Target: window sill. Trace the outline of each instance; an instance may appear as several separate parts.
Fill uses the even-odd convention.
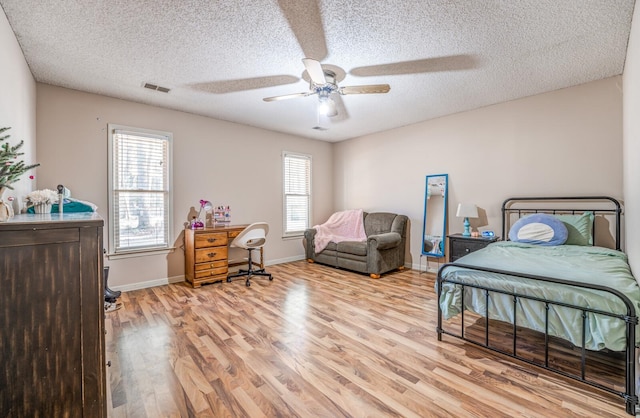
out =
[[[291,235],[286,235],[282,236],[282,239],[285,240],[292,240],[302,238],[304,238],[304,233],[299,233],[301,234]]]
[[[172,253],[175,251],[175,247],[169,247],[171,248],[166,248],[155,250],[144,250],[127,252],[119,253],[111,253],[106,255],[109,260],[114,260],[130,258],[151,256],[162,255]]]

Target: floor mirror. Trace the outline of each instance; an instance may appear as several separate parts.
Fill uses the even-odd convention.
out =
[[[448,174],[439,174],[437,175],[426,175],[426,181],[424,203],[424,212],[422,242],[422,248],[421,255],[427,257],[427,271],[429,271],[429,258],[437,258],[439,263],[445,256],[446,227],[447,219]]]

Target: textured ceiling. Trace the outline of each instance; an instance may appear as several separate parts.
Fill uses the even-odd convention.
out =
[[[623,70],[634,0],[277,0],[214,1],[173,0],[0,0],[36,81],[149,104],[326,141],[339,141],[459,112],[621,74]],[[340,86],[387,83],[392,87],[388,94],[356,94],[337,97],[338,117],[317,119],[317,95],[265,103],[262,98],[308,91],[309,82],[301,60],[304,56],[316,59],[337,73]],[[143,88],[145,82],[172,89],[168,94]]]

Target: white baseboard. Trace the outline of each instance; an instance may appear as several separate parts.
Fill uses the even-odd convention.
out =
[[[168,278],[164,278],[118,286],[110,287],[112,290],[124,292],[153,287],[165,285],[173,283],[177,283],[185,281],[185,276],[183,275]],[[290,262],[297,261],[306,259],[303,254],[299,256],[296,256],[273,260],[266,261],[265,266],[280,264]]]
[[[169,278],[165,278],[135,283],[119,286],[109,287],[113,290],[118,290],[124,292],[153,287],[182,282],[186,279],[184,275],[180,275]]]
[[[272,260],[265,262],[266,266],[279,264],[296,261],[302,260],[306,259],[304,255],[300,255],[296,256]]]
[[[431,262],[427,263],[425,262],[421,262],[418,264],[407,264],[409,265],[411,269],[419,271],[421,273],[427,272],[430,273],[437,273],[439,269],[439,267],[443,265],[444,263]]]

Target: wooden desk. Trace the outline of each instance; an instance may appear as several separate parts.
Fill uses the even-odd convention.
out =
[[[185,278],[195,289],[203,284],[222,281],[226,279],[230,267],[247,264],[245,262],[229,263],[229,257],[228,245],[249,225],[232,225],[228,226],[216,226],[211,228],[197,229],[185,229]],[[260,252],[260,268],[264,268],[263,252],[261,247]]]

